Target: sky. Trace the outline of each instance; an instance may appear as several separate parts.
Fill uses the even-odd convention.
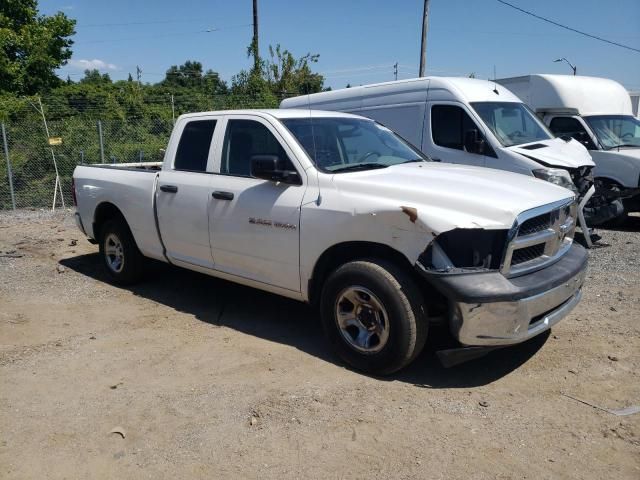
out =
[[[60,10],[77,21],[72,60],[57,72],[64,78],[81,79],[86,68],[96,68],[116,79],[126,79],[130,72],[135,79],[137,65],[142,71],[141,81],[154,83],[160,81],[169,67],[190,60],[200,61],[206,69],[217,71],[225,81],[239,71],[251,67],[246,52],[252,36],[252,0],[152,0],[108,0],[40,0],[40,12],[48,15]],[[426,75],[467,76],[472,73],[478,78],[494,78],[494,68],[498,78],[535,73],[572,74],[569,65],[552,61],[563,56],[576,66],[579,74],[612,78],[632,90],[640,90],[640,53],[597,41],[543,22],[493,0],[430,0]],[[394,80],[394,64],[398,63],[398,79],[417,77],[418,72],[423,0],[259,0],[260,49],[262,56],[268,56],[268,45],[280,44],[297,56],[312,53],[321,55],[314,69],[325,76],[325,85],[335,88]],[[509,0],[512,4],[572,27],[640,50],[640,0]]]

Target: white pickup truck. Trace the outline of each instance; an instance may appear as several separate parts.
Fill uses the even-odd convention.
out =
[[[177,121],[162,164],[77,166],[73,176],[77,226],[97,244],[108,275],[116,282],[127,283],[140,279],[145,256],[317,305],[327,335],[341,358],[356,369],[378,374],[391,374],[409,363],[422,351],[430,322],[446,321],[455,337],[466,351],[516,344],[545,331],[566,315],[579,301],[587,266],[586,250],[573,242],[576,213],[575,195],[565,188],[518,174],[470,166],[435,163],[390,130],[369,119],[343,113],[293,109],[221,111],[183,115]]]

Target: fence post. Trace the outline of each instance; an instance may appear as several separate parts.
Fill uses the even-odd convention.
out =
[[[101,163],[105,164],[104,153],[104,144],[103,139],[102,124],[100,120],[98,120],[97,123],[99,138],[100,149]]]
[[[12,174],[11,166],[9,156],[8,146],[5,128],[5,124],[3,122],[1,125],[4,149],[7,165],[7,172],[9,184],[11,198],[13,210],[16,210],[16,205],[13,185]]]

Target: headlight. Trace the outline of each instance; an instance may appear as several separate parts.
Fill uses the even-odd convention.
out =
[[[534,176],[538,178],[560,186],[568,189],[572,191],[577,193],[577,189],[571,178],[571,177],[568,171],[563,169],[552,168],[550,169],[539,169],[533,170]]]
[[[442,271],[473,269],[496,270],[500,267],[507,241],[508,230],[462,229],[458,228],[441,234],[434,240],[420,257],[419,261],[425,268]]]

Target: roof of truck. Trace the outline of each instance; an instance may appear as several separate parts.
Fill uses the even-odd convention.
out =
[[[339,112],[308,109],[301,108],[299,109],[248,109],[226,110],[189,113],[181,115],[180,118],[190,118],[208,115],[230,115],[253,114],[258,114],[262,116],[271,116],[279,119],[292,118],[327,117],[342,117],[363,118],[347,113]]]
[[[631,100],[628,92],[622,85],[613,80],[604,78],[584,76],[541,74],[533,74],[524,76],[501,79],[497,81],[510,89],[524,101],[537,111],[549,111],[567,109],[575,110],[582,115],[609,114],[632,114]]]
[[[455,100],[465,102],[488,101],[519,102],[521,101],[507,89],[491,81],[479,79],[462,77],[445,77],[432,76],[386,82],[342,89],[285,99],[281,104],[281,108],[299,108],[308,103],[316,108],[322,108],[324,104],[333,108],[338,104],[345,110],[351,110],[376,104],[418,102],[423,102],[427,100],[427,91],[431,100]]]

